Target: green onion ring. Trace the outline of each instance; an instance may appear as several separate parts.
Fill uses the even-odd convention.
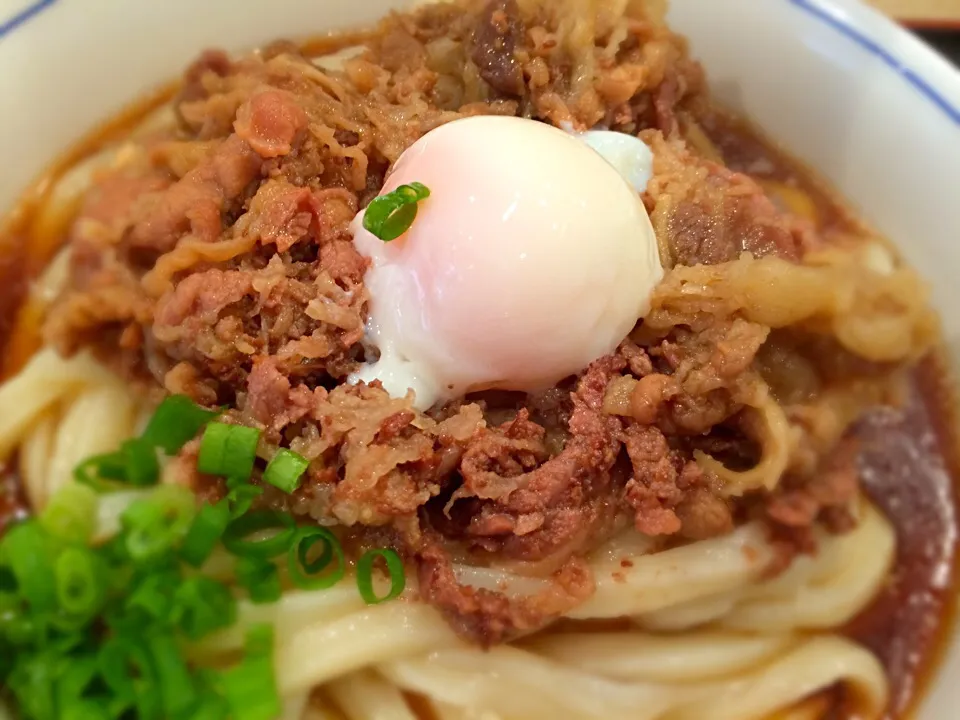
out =
[[[311,590],[329,589],[344,577],[346,570],[346,563],[341,543],[331,531],[322,527],[299,528],[290,545],[288,552],[288,569],[291,582],[300,589]],[[324,547],[320,556],[312,562],[308,560],[308,554],[315,542],[324,542]],[[331,571],[321,575],[330,565],[336,558],[336,565]]]
[[[357,562],[357,580],[358,588],[362,597],[367,604],[378,604],[398,597],[403,591],[405,587],[405,575],[403,563],[397,552],[391,549],[385,548],[371,550],[363,554]],[[377,558],[382,558],[385,562],[391,585],[389,593],[382,597],[377,597],[373,587],[373,574],[374,564]]]
[[[268,559],[278,556],[288,549],[297,531],[293,518],[289,514],[268,510],[260,510],[250,512],[232,521],[227,527],[222,539],[223,544],[229,552],[235,555]],[[270,537],[262,540],[247,540],[247,536],[261,531],[277,529],[277,533]]]
[[[422,183],[414,182],[407,185],[401,185],[391,192],[375,198],[366,208],[363,218],[363,228],[385,242],[392,241],[407,231],[412,225],[418,213],[418,203],[430,196],[430,190]]]

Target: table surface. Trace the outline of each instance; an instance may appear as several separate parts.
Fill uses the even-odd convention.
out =
[[[960,32],[952,31],[925,31],[918,34],[957,65],[960,66]]]
[[[960,0],[866,0],[867,3],[892,16],[909,22],[946,25],[950,24],[957,26],[960,21]]]

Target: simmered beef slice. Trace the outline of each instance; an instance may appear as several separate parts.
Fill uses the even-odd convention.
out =
[[[524,75],[521,63],[517,57],[517,50],[525,40],[525,28],[516,0],[495,0],[484,7],[473,35],[474,46],[471,57],[479,69],[480,76],[495,90],[506,95],[519,96],[524,92]]]
[[[650,131],[641,135],[654,151],[654,174],[644,198],[662,247],[667,249],[669,265],[717,264],[735,260],[746,251],[757,257],[776,255],[788,260],[797,261],[811,242],[812,229],[806,221],[780,212],[757,183],[747,176],[695,155],[679,140],[667,140],[660,132]]]

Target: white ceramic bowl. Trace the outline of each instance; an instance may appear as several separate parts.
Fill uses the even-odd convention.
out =
[[[960,285],[952,274],[960,265],[960,75],[950,65],[900,28],[854,0],[672,0],[671,24],[691,38],[695,54],[704,60],[714,91],[722,101],[759,122],[775,138],[833,182],[868,219],[898,243],[910,261],[932,282],[951,348],[960,349]],[[25,186],[61,151],[99,120],[182,69],[200,48],[216,45],[239,51],[280,36],[294,37],[367,24],[404,0],[202,0],[0,0],[0,159],[0,208],[7,208]],[[960,670],[959,637],[921,713],[920,720],[955,720],[960,714]]]

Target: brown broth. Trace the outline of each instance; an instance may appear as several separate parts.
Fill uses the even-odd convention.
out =
[[[69,169],[127,134],[163,103],[171,98],[180,83],[169,83],[124,108],[116,115],[84,135],[74,146],[63,152],[37,180],[26,190],[6,216],[0,220],[0,381],[14,374],[40,346],[40,310],[27,298],[27,290],[31,281],[36,278],[66,240],[67,230],[65,226],[47,227],[38,221],[39,211],[57,183]]]
[[[860,422],[857,432],[863,445],[861,481],[866,492],[893,524],[897,537],[897,555],[889,579],[870,607],[850,623],[845,632],[877,654],[889,675],[891,698],[886,720],[908,717],[930,680],[936,665],[950,639],[957,587],[957,514],[955,476],[957,446],[952,409],[942,403],[953,396],[940,358],[930,357],[919,367],[903,411],[876,411]]]
[[[855,428],[862,445],[861,480],[866,493],[891,521],[897,536],[897,554],[887,582],[871,605],[845,628],[845,633],[871,650],[883,663],[890,685],[890,703],[883,720],[904,720],[912,716],[952,637],[958,584],[958,533],[957,500],[960,471],[960,444],[957,432],[955,392],[944,356],[935,353],[918,365],[908,390],[905,406],[897,411],[886,409],[870,413]],[[702,128],[729,167],[761,180],[772,180],[800,189],[813,200],[821,228],[853,234],[869,233],[865,225],[836,199],[839,195],[746,122],[718,111],[701,118]],[[842,694],[835,694],[835,705],[842,704]],[[845,713],[835,712],[827,717],[845,717]]]
[[[748,175],[764,184],[769,180],[799,190],[812,200],[816,213],[815,222],[824,232],[833,230],[855,234],[864,233],[865,225],[843,205],[836,200],[837,195],[814,175],[771,142],[759,131],[749,123],[724,111],[714,110],[697,117],[704,131],[725,163],[729,168]]]
[[[885,665],[891,688],[891,704],[883,720],[907,720],[923,694],[952,635],[957,587],[957,479],[960,475],[953,388],[941,357],[929,357],[916,371],[908,403],[902,412],[885,410],[868,415],[856,430],[864,443],[863,479],[866,490],[895,526],[899,549],[887,583],[870,607],[844,629],[847,634],[871,649]],[[71,166],[118,139],[172,95],[177,86],[169,85],[134,104],[86,136],[63,156],[25,193],[0,227],[0,380],[16,372],[40,344],[39,313],[29,300],[26,289],[65,240],[66,228],[36,233],[36,214],[56,182]],[[862,232],[865,226],[836,199],[838,195],[745,122],[719,111],[698,118],[707,136],[729,167],[765,181],[779,182],[802,191],[813,201],[819,226],[853,234]],[[28,511],[15,465],[0,468],[0,530]],[[829,705],[824,718],[839,720],[850,715],[843,710],[843,692],[838,688],[811,699],[811,703]],[[363,39],[360,35],[348,39],[323,37],[306,45],[308,55],[330,52]]]

